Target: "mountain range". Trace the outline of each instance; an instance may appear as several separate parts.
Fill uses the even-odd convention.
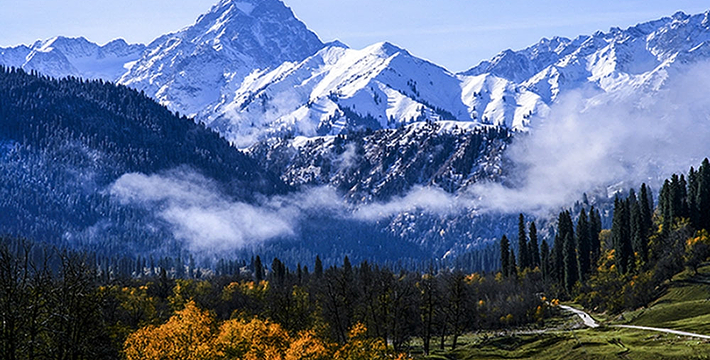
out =
[[[324,44],[280,0],[222,0],[190,26],[176,32],[162,36],[147,45],[128,45],[120,38],[100,47],[83,38],[57,37],[28,46],[0,49],[0,64],[32,70],[55,77],[70,76],[113,81],[141,90],[172,110],[194,117],[217,130],[229,140],[245,147],[265,138],[287,134],[308,136],[333,135],[363,128],[394,128],[421,120],[451,120],[503,126],[510,129],[524,131],[535,126],[534,118],[544,118],[553,103],[563,94],[574,89],[603,93],[643,89],[658,90],[677,67],[708,58],[710,34],[709,12],[692,16],[679,12],[672,16],[622,29],[617,28],[571,39],[559,37],[546,39],[519,51],[507,50],[463,72],[455,74],[389,43],[379,43],[360,50],[354,50],[339,42]]]
[[[167,134],[162,141],[183,143],[206,126],[218,134],[211,149],[218,152],[219,163],[231,170],[219,173],[211,164],[204,170],[196,158],[187,163],[217,183],[230,184],[227,174],[236,171],[239,186],[225,185],[229,199],[252,202],[263,197],[321,187],[334,188],[347,206],[382,205],[374,231],[354,226],[349,216],[326,220],[309,212],[301,228],[284,232],[302,238],[335,231],[324,223],[347,224],[357,230],[336,236],[340,242],[352,242],[359,232],[375,231],[368,237],[412,245],[414,258],[428,252],[439,258],[477,248],[517,226],[514,214],[481,215],[473,211],[429,213],[402,206],[386,211],[388,202],[403,202],[421,187],[440,189],[453,196],[466,195],[471,185],[485,181],[511,185],[513,166],[505,155],[513,138],[534,132],[567,94],[580,93],[584,102],[605,94],[618,97],[659,92],[689,65],[710,60],[710,12],[691,16],[682,12],[625,29],[616,28],[573,39],[554,37],[517,51],[507,50],[460,73],[453,73],[386,41],[357,50],[338,41],[324,43],[279,0],[222,0],[188,27],[159,37],[147,45],[129,44],[119,39],[100,46],[84,38],[57,37],[27,46],[0,48],[0,65],[58,78],[69,77],[105,81],[136,90],[176,113],[176,119],[192,118],[199,129]],[[117,166],[94,191],[120,180],[121,172],[152,175],[169,169],[151,166]],[[128,140],[108,130],[113,145],[124,146]],[[327,248],[314,242],[310,245],[336,257],[338,247]],[[87,228],[71,225],[85,235],[101,221],[95,219]],[[124,100],[112,99],[101,102],[102,111],[117,108],[109,103]],[[282,252],[290,249],[293,261],[299,260],[292,247],[275,245]],[[222,148],[226,142],[241,150],[232,154]],[[139,154],[146,145],[130,145]],[[26,138],[14,137],[9,145]],[[319,251],[307,249],[308,257]],[[204,149],[195,152],[208,157]],[[427,207],[415,201],[413,207]],[[135,95],[119,95],[125,100]]]

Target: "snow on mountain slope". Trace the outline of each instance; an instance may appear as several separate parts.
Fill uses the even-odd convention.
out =
[[[248,149],[248,154],[263,166],[280,175],[283,181],[292,186],[297,187],[328,184],[340,190],[350,202],[357,203],[387,200],[392,197],[401,195],[418,185],[434,185],[452,193],[457,193],[471,183],[485,179],[496,179],[502,176],[502,153],[512,139],[511,132],[504,128],[459,121],[425,122],[421,121],[406,125],[396,129],[383,129],[375,131],[351,133],[346,135],[330,135],[311,137],[275,138],[260,142]]]
[[[144,54],[130,70],[120,78],[120,83],[142,90],[173,110],[188,114],[196,114],[210,104],[218,101],[223,94],[233,92],[245,77],[255,70],[276,67],[286,61],[300,61],[320,49],[323,45],[315,34],[306,28],[280,0],[222,0],[207,13],[199,17],[196,23],[177,32],[159,37],[150,44]]]
[[[145,49],[145,45],[135,44],[130,45],[121,39],[112,41],[102,46],[91,42],[82,37],[76,38],[69,38],[60,36],[43,41],[37,41],[30,47],[22,45],[16,47],[0,49],[0,64],[28,70],[35,70],[46,75],[57,77],[75,76],[91,79],[100,79],[115,81],[124,73],[133,61],[137,60]]]
[[[689,15],[679,12],[670,17],[639,24],[624,30],[614,27],[608,32],[598,32],[590,36],[581,36],[573,40],[558,38],[551,40],[544,39],[539,43],[519,51],[508,50],[462,74],[471,75],[490,73],[508,79],[541,96],[548,105],[567,90],[583,88],[595,92],[633,91],[658,89],[663,83],[669,68],[708,59],[703,50],[710,40],[710,11],[703,14]]]
[[[192,25],[177,32],[159,37],[148,46],[128,45],[120,39],[100,47],[84,39],[55,38],[28,46],[0,49],[0,64],[35,70],[54,76],[70,75],[113,80],[144,91],[174,111],[194,115],[240,146],[246,146],[265,137],[285,134],[308,135],[337,134],[360,128],[394,128],[417,121],[457,120],[496,125],[524,131],[533,126],[536,116],[544,118],[551,104],[567,91],[584,88],[587,98],[599,93],[616,92],[620,94],[658,90],[686,64],[710,58],[710,12],[691,16],[682,13],[637,25],[624,30],[618,28],[570,39],[558,37],[547,39],[520,51],[507,50],[463,73],[453,74],[385,41],[357,51],[337,42],[325,45],[279,0],[222,0]]]
[[[459,120],[499,125],[521,129],[525,127],[529,114],[545,106],[536,95],[522,90],[509,81],[491,75],[473,76],[456,76],[443,68],[414,56],[405,50],[386,42],[372,45],[362,50],[352,50],[340,43],[330,44],[301,63],[286,63],[270,72],[257,72],[248,77],[234,95],[213,108],[209,108],[201,115],[208,119],[207,123],[241,146],[271,135],[287,133],[310,136],[342,133],[364,127],[375,129],[394,128],[417,121]]]
[[[461,94],[462,99],[467,106],[472,119],[481,121],[482,123],[500,126],[515,130],[524,131],[529,128],[532,115],[545,116],[549,110],[548,106],[538,95],[523,88],[506,79],[487,74],[475,76],[460,76],[462,93]]]
[[[20,68],[25,63],[27,55],[31,52],[31,48],[25,45],[18,45],[18,46],[6,48],[0,48],[0,64],[10,67]]]
[[[390,235],[406,244],[415,244],[436,257],[457,253],[488,243],[513,230],[518,216],[491,215],[481,214],[470,209],[474,202],[466,190],[469,185],[485,181],[503,181],[507,178],[504,152],[512,140],[512,132],[502,127],[477,124],[470,121],[421,121],[393,129],[313,137],[273,138],[257,143],[248,150],[248,155],[264,167],[280,175],[282,181],[296,188],[308,188],[326,185],[337,190],[352,207],[355,218],[371,220],[366,225]],[[342,236],[338,231],[338,239],[358,242]],[[327,239],[332,243],[339,240]]]
[[[478,65],[462,73],[462,75],[470,75],[474,76],[488,73],[501,77],[509,79],[515,82],[521,82],[531,77],[546,67],[554,63],[574,50],[587,37],[580,37],[574,40],[561,37],[555,37],[551,39],[544,38],[540,42],[520,51],[505,50],[490,60],[483,61]]]

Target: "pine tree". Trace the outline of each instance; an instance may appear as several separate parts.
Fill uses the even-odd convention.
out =
[[[516,263],[516,259],[514,251],[510,250],[509,272],[509,276],[514,277],[512,278],[517,278],[518,272],[518,267]]]
[[[347,275],[353,274],[352,273],[352,266],[348,256],[347,255],[344,257],[343,264],[343,272]]]
[[[255,260],[254,261],[254,269],[255,279],[258,283],[264,279],[264,270],[262,262],[260,258],[261,257],[257,255]]]
[[[641,212],[641,206],[638,200],[634,197],[630,197],[630,231],[632,242],[632,249],[635,256],[644,264],[647,260],[646,256],[647,254],[647,244],[646,231],[644,228]]]
[[[629,268],[628,266],[631,261],[631,246],[629,230],[629,217],[628,202],[620,199],[615,197],[614,214],[611,232],[612,242],[615,253],[615,264],[620,273],[625,274]]]
[[[692,225],[697,229],[699,224],[699,215],[697,203],[698,183],[698,174],[692,166],[689,171],[688,178],[687,200],[688,202],[688,215],[690,219]]]
[[[546,240],[544,238],[540,246],[540,266],[542,275],[544,279],[549,279],[550,273],[550,267],[549,263],[550,261],[549,246]]]
[[[569,234],[571,239],[574,240],[575,236],[574,231],[574,227],[571,215],[569,211],[564,211],[563,214],[562,232],[561,233],[565,235]]]
[[[679,218],[683,216],[682,205],[682,196],[681,183],[679,178],[677,174],[673,174],[671,177],[670,186],[670,211],[672,215],[672,219]]]
[[[671,182],[667,179],[666,179],[661,189],[659,196],[659,207],[662,219],[662,231],[665,236],[670,232],[673,222],[672,203],[671,199],[672,195],[671,186]]]
[[[322,277],[323,273],[323,265],[319,255],[317,255],[315,260],[314,271],[314,276],[319,279]]]
[[[527,237],[526,234],[524,218],[523,213],[519,214],[518,229],[518,251],[519,255],[518,257],[519,261],[518,262],[521,270],[530,267],[529,260]]]
[[[599,234],[602,228],[600,212],[593,207],[592,207],[589,212],[590,252],[590,266],[596,266],[601,250],[601,246],[600,241]]]
[[[548,262],[549,268],[550,278],[557,282],[563,282],[563,275],[564,271],[563,266],[563,258],[562,253],[563,241],[558,232],[555,236],[554,241],[551,248]]]
[[[677,196],[680,198],[679,203],[680,208],[679,209],[679,216],[683,218],[689,218],[688,198],[687,200],[688,195],[687,190],[687,183],[684,176],[681,173],[679,180],[677,188],[677,192],[678,192]]]
[[[641,219],[641,223],[643,231],[646,236],[647,237],[653,225],[652,212],[652,200],[647,187],[645,183],[641,187],[638,201],[639,201]]]
[[[585,280],[586,276],[590,272],[591,257],[591,253],[590,249],[591,247],[589,226],[586,213],[584,209],[581,209],[580,212],[576,231],[577,237],[577,241],[578,273],[579,271],[578,278],[581,281]]]
[[[529,229],[529,233],[530,243],[529,241],[530,267],[532,268],[539,267],[541,264],[540,252],[538,244],[537,230],[534,220],[530,225]]]
[[[565,239],[569,236],[570,239],[574,240],[574,231],[571,218],[569,211],[562,211],[558,217],[558,226],[556,234],[551,256],[552,258],[550,271],[554,279],[561,283],[564,283],[567,269],[565,261]],[[572,248],[575,248],[572,241]]]
[[[576,250],[574,244],[574,240],[571,233],[566,233],[563,242],[563,254],[564,276],[564,285],[567,290],[571,291],[578,278],[577,279],[578,274],[577,263]]]
[[[506,235],[503,235],[500,241],[500,251],[501,267],[501,271],[504,277],[508,277],[510,274],[510,246],[509,241]]]
[[[278,285],[282,285],[285,281],[286,274],[286,270],[285,266],[279,259],[275,257],[272,262],[270,274],[271,281]]]
[[[698,171],[698,181],[696,199],[696,204],[698,215],[698,229],[703,229],[710,230],[710,163],[706,157],[703,161],[701,166]]]

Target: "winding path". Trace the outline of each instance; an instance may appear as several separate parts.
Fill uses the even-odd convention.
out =
[[[628,325],[610,325],[613,327],[626,328],[644,330],[660,332],[679,335],[683,336],[694,337],[705,339],[710,339],[710,336],[694,333],[664,328],[659,328],[642,326]]]
[[[672,334],[683,336],[693,337],[705,339],[710,339],[710,335],[705,335],[694,333],[670,329],[664,328],[648,327],[644,326],[628,325],[610,325],[611,327],[635,329],[642,330],[653,331]],[[579,316],[583,321],[585,326],[592,328],[598,327],[599,325],[589,314],[583,311],[569,306],[563,305],[558,305],[562,309],[571,312]]]
[[[599,326],[599,325],[590,315],[583,311],[569,306],[563,305],[559,305],[560,308],[567,311],[571,312],[579,316],[583,321],[585,326],[592,328],[595,328]]]

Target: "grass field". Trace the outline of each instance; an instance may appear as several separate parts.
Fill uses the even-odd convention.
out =
[[[697,275],[684,272],[674,277],[663,294],[647,308],[625,313],[620,316],[591,315],[605,324],[597,329],[580,328],[580,318],[567,314],[560,314],[546,324],[552,329],[545,332],[539,330],[502,333],[492,333],[468,334],[461,339],[461,345],[456,351],[444,351],[434,352],[428,359],[570,359],[710,359],[710,341],[694,338],[643,330],[614,328],[604,325],[624,324],[666,328],[710,335],[710,265],[700,269]]]
[[[635,325],[661,327],[698,333],[710,336],[710,266],[700,268],[697,275],[692,276],[687,272],[680,273],[674,277],[672,282],[664,294],[647,308],[624,314],[627,323]]]
[[[446,355],[451,359],[616,359],[620,358],[637,359],[710,359],[710,342],[666,334],[637,330],[602,327],[598,329],[589,329],[551,332],[542,334],[515,335],[495,337],[470,344]]]

